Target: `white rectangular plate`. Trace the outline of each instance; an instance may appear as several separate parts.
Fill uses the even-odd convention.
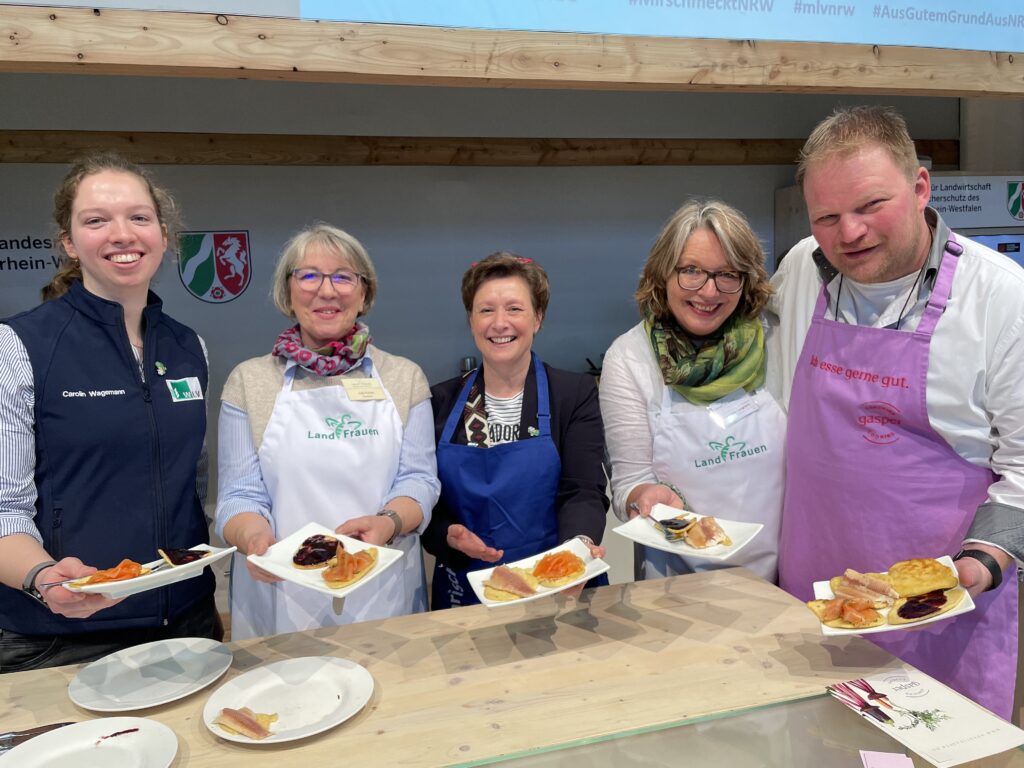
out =
[[[697,549],[682,541],[668,541],[661,532],[656,529],[650,519],[638,516],[613,529],[614,532],[633,541],[652,548],[692,558],[716,561],[724,561],[731,558],[751,541],[763,529],[763,524],[728,520],[715,516],[716,520],[732,541],[731,545],[718,544],[704,549]],[[670,519],[682,513],[682,510],[662,504],[655,504],[650,516],[658,520]],[[688,512],[699,519],[706,516]]]
[[[160,570],[130,579],[79,586],[69,583],[64,585],[69,591],[87,593],[97,593],[112,598],[124,597],[165,586],[197,576],[208,566],[234,552],[236,547],[216,548],[203,543],[189,548],[210,551],[212,554],[190,563],[178,566],[165,566]],[[164,564],[162,559],[142,564],[151,569]]]
[[[879,626],[865,629],[848,629],[829,627],[822,623],[821,628],[824,635],[829,636],[856,635],[868,634],[917,628],[927,624],[948,619],[973,610],[975,605],[969,592],[965,592],[964,598],[957,606],[945,613],[915,622],[895,625],[884,624]],[[834,595],[830,587],[830,580],[813,582],[815,599],[833,599]],[[951,557],[946,555],[935,559],[957,573]],[[890,609],[880,609],[879,612],[887,617]]]
[[[538,587],[536,594],[509,601],[496,601],[485,598],[483,582],[490,578],[494,568],[489,568],[467,573],[467,579],[482,604],[491,607],[511,605],[527,602],[558,593],[608,571],[611,565],[601,559],[592,557],[588,548],[581,540],[575,538],[565,543],[541,553],[515,562],[504,564],[511,567],[532,569],[544,555],[554,552],[568,550],[579,556],[587,566],[583,576],[562,586],[551,588],[542,586]]]
[[[365,576],[352,584],[338,589],[331,588],[322,577],[323,569],[300,569],[293,566],[292,558],[305,539],[315,534],[332,536],[341,541],[348,552],[354,553],[373,546],[363,541],[339,534],[327,527],[316,523],[309,523],[273,545],[262,555],[249,555],[247,559],[259,567],[285,580],[336,598],[341,598],[360,588],[377,577],[404,555],[402,550],[378,546],[378,561]]]

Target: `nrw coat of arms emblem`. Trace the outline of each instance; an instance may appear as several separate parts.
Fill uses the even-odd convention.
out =
[[[178,269],[183,284],[190,293],[200,300],[211,303],[223,303],[235,299],[245,291],[251,280],[251,262],[248,231],[204,231],[200,232],[183,232],[178,234]]]
[[[1024,220],[1024,181],[1016,181],[1007,183],[1007,208],[1012,217],[1019,220]]]

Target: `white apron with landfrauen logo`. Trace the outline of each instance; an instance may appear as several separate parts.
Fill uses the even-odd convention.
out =
[[[296,365],[290,361],[258,454],[264,481],[270,495],[275,536],[280,540],[312,520],[333,529],[348,519],[377,513],[396,476],[404,431],[400,417],[386,389],[382,400],[351,401],[342,385],[293,392]],[[330,596],[286,582],[267,584],[251,579],[242,556],[234,555],[231,590],[232,640],[236,640],[401,615],[426,609],[426,596],[418,535],[403,535],[392,545],[405,551],[405,557],[368,585],[345,598],[343,613],[335,614]],[[372,375],[380,380],[371,364]]]
[[[683,493],[690,508],[700,514],[741,521],[763,523],[764,529],[734,557],[724,562],[693,559],[644,547],[644,578],[653,578],[733,566],[744,566],[773,583],[777,575],[778,546],[785,475],[784,454],[786,427],[785,415],[772,396],[763,388],[751,394],[740,390],[709,406],[694,405],[684,400],[669,387],[664,386],[661,412],[653,415],[653,469],[658,479],[676,486]]]

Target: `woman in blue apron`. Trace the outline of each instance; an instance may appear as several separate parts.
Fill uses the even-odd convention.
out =
[[[425,548],[437,558],[432,585],[432,609],[438,609],[478,603],[466,579],[467,572],[529,557],[577,536],[587,543],[596,558],[605,554],[599,543],[604,529],[608,504],[605,488],[603,429],[595,384],[591,376],[550,368],[532,352],[532,341],[542,323],[549,296],[547,275],[537,263],[508,253],[496,253],[473,265],[462,278],[462,296],[472,334],[483,359],[482,367],[431,388],[442,494],[422,539]]]

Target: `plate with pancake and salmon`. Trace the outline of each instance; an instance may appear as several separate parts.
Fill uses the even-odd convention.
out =
[[[806,604],[819,620],[824,635],[868,634],[910,628],[955,617],[974,609],[975,605],[969,593],[959,585],[957,572],[951,558],[945,555],[940,558],[915,558],[894,563],[885,573],[860,572],[850,568],[826,581],[813,582],[815,599]]]
[[[593,558],[586,544],[575,538],[556,547],[521,560],[468,573],[466,578],[483,605],[491,607],[531,601],[560,592],[568,588],[587,581],[609,570],[610,564],[599,558]]]
[[[705,560],[724,561],[730,559],[751,541],[763,528],[763,524],[729,520],[703,515],[662,504],[655,504],[652,508],[650,517],[637,516],[612,530],[616,533],[644,546],[676,554]]]
[[[235,547],[217,548],[204,543],[189,549],[157,549],[160,559],[145,563],[124,559],[116,566],[98,571],[90,576],[66,582],[63,586],[73,592],[92,593],[111,598],[125,597],[199,576],[205,568],[235,551]]]
[[[378,576],[405,554],[400,549],[377,546],[340,534],[319,523],[309,523],[271,546],[263,555],[249,555],[247,559],[260,568],[280,578],[337,598],[344,597]]]

